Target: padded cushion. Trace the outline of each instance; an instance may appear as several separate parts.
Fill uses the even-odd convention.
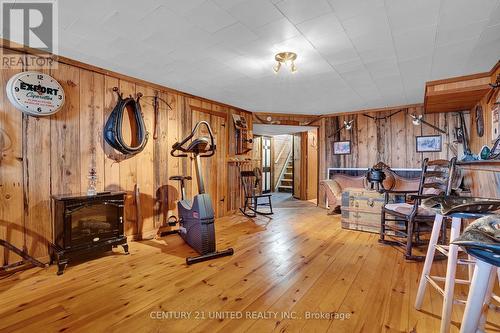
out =
[[[325,181],[325,183],[336,197],[341,197],[342,193],[342,188],[338,182],[334,180],[330,180],[332,181]]]
[[[393,211],[401,214],[408,215],[410,214],[413,208],[413,204],[403,203],[395,203],[393,204],[389,204],[385,205],[385,209]],[[425,207],[420,206],[418,209],[418,213],[417,214],[422,216],[434,216],[435,212],[429,209],[423,208]]]

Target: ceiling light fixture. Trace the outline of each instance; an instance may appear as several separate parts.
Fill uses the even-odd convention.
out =
[[[291,72],[293,73],[297,72],[297,68],[295,64],[295,60],[297,59],[297,54],[293,52],[280,52],[275,55],[276,64],[273,67],[274,72],[277,73],[280,69],[282,65],[283,64],[288,67],[289,67]]]

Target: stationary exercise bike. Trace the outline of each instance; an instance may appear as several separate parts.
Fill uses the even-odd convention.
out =
[[[194,161],[199,193],[191,200],[186,199],[185,181],[193,179],[188,176],[173,176],[168,179],[179,181],[181,188],[181,199],[178,203],[179,223],[179,229],[175,231],[162,232],[161,236],[173,233],[178,233],[185,241],[189,245],[200,254],[199,256],[186,258],[187,265],[234,254],[232,247],[223,251],[216,251],[216,246],[214,222],[215,219],[213,205],[209,194],[205,193],[204,183],[201,169],[201,158],[207,158],[213,156],[216,150],[216,146],[213,134],[209,124],[205,121],[200,121],[194,127],[191,134],[181,141],[174,144],[170,153],[174,157],[188,157],[188,154],[192,154]],[[185,147],[189,140],[191,140],[201,125],[205,125],[208,130],[209,138],[203,136],[194,139]]]

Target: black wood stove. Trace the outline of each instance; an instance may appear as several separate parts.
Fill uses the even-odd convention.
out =
[[[124,220],[123,216],[125,192],[104,192],[92,196],[82,195],[63,195],[53,196],[54,208],[54,241],[51,245],[51,262],[57,261],[58,267],[58,275],[62,275],[70,258],[77,258],[89,253],[108,251],[121,244],[126,254],[128,254],[127,238],[124,234]]]

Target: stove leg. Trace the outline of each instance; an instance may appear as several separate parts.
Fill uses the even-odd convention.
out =
[[[123,249],[126,255],[130,254],[129,253],[129,249],[128,244],[122,244]]]
[[[57,275],[61,275],[64,273],[66,266],[67,268],[68,260],[66,259],[59,259],[57,260],[58,270]]]
[[[50,262],[51,264],[55,262],[58,266],[57,276],[58,275],[62,275],[64,272],[66,267],[67,267],[69,259],[68,258],[64,256],[64,253],[60,248],[53,244],[50,244]]]

